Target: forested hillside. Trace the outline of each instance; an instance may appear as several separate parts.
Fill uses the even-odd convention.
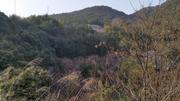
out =
[[[78,24],[94,24],[103,26],[104,25],[104,21],[105,22],[111,21],[113,18],[120,17],[125,18],[128,16],[125,13],[121,12],[106,6],[96,6],[94,7],[86,8],[82,10],[69,13],[60,14],[50,15],[54,18],[58,20],[64,24],[67,25],[72,25],[76,26]]]
[[[26,18],[22,18],[16,15],[8,16],[1,12],[0,13],[0,101],[179,101],[180,99],[180,26],[180,4],[179,0],[167,0],[167,1],[157,6],[144,8],[134,13],[129,15],[106,6],[99,6],[91,7],[78,11],[62,14],[35,16],[30,16]],[[100,33],[89,26],[99,27],[104,30]]]
[[[53,61],[57,61],[55,59],[59,57],[70,57],[85,56],[93,54],[98,54],[98,50],[94,47],[97,44],[101,41],[109,42],[113,42],[112,38],[107,34],[98,34],[86,26],[76,26],[76,28],[71,27],[69,28],[64,28],[62,24],[55,20],[51,18],[47,15],[43,16],[33,16],[26,18],[21,18],[17,16],[12,15],[14,16],[9,17],[9,18],[2,13],[1,13],[0,17],[1,17],[0,23],[2,27],[1,28],[0,30],[1,34],[1,42],[0,53],[1,55],[0,60],[0,64],[1,70],[6,67],[10,65],[17,66],[22,66],[26,64],[30,61],[38,57],[43,57],[41,58],[48,59],[46,63],[52,64]]]

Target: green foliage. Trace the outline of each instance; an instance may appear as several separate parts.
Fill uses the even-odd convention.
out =
[[[108,37],[110,36],[106,35],[97,33],[88,28],[89,27],[85,24],[77,24],[76,27],[67,26],[67,24],[65,27],[60,23],[47,15],[41,16],[31,16],[27,18],[21,18],[17,16],[14,15],[8,18],[8,17],[2,14],[0,17],[2,17],[2,20],[0,22],[0,26],[2,26],[0,30],[1,34],[2,32],[2,37],[0,37],[0,55],[1,53],[0,62],[0,69],[2,70],[8,66],[8,65],[12,65],[17,67],[21,67],[25,65],[30,61],[38,57],[42,57],[42,58],[47,61],[44,61],[45,67],[52,66],[56,65],[56,62],[59,57],[70,57],[85,56],[93,54],[98,54],[97,50],[94,46],[100,42],[103,41],[111,41]],[[13,25],[16,28],[12,28]]]
[[[0,99],[4,101],[14,100],[15,101],[22,101],[26,100],[30,101],[34,101],[35,99],[42,98],[49,92],[49,87],[51,83],[51,79],[47,71],[42,69],[43,68],[37,67],[29,67],[23,70],[17,69],[12,68],[14,67],[10,67],[5,70],[4,70],[0,76]]]
[[[4,13],[0,12],[0,27],[1,25],[0,30],[0,37],[4,36],[4,34],[9,34],[16,31],[16,27],[12,22]]]
[[[42,67],[53,67],[48,70],[53,74],[64,75],[62,71],[66,71],[59,58],[66,57],[70,58],[95,54],[102,56],[106,55],[110,51],[115,51],[113,55],[120,55],[121,61],[119,68],[113,67],[108,64],[108,57],[98,57],[104,61],[100,61],[94,65],[83,64],[80,66],[81,76],[79,72],[74,72],[71,74],[59,79],[51,89],[52,91],[49,96],[55,90],[53,97],[58,93],[57,99],[65,100],[69,98],[73,95],[79,97],[80,94],[84,93],[88,93],[88,96],[95,96],[95,100],[100,101],[132,100],[136,96],[144,99],[144,93],[143,89],[144,83],[148,84],[146,77],[145,73],[149,74],[147,77],[153,77],[149,81],[156,83],[155,79],[157,76],[154,70],[156,60],[152,59],[145,59],[146,51],[152,50],[152,58],[154,54],[153,51],[157,51],[162,57],[166,59],[164,65],[170,64],[175,68],[179,66],[179,62],[180,60],[178,56],[180,52],[179,49],[179,30],[178,26],[179,22],[179,4],[178,0],[167,0],[162,6],[145,8],[129,16],[123,13],[104,6],[89,8],[67,14],[55,15],[50,16],[46,15],[42,16],[31,16],[27,18],[22,18],[14,15],[8,18],[7,16],[0,12],[0,70],[6,69],[0,73],[0,100],[5,101],[33,101],[37,99],[42,99],[46,96],[50,89],[51,79],[47,71],[39,67],[30,67],[17,69],[16,67],[24,67],[28,62],[38,57],[44,58],[43,59]],[[88,24],[95,24],[103,26],[107,33],[98,33],[88,28]],[[170,79],[164,77],[162,72],[162,80],[165,78],[164,85],[160,88],[156,88],[164,94],[165,90],[160,90],[165,88],[166,84],[171,84],[171,75],[175,81],[176,77],[168,72]],[[85,79],[94,79],[98,79],[99,83],[98,88],[90,89],[96,84],[92,81],[87,82]],[[110,22],[116,17],[120,17],[119,23],[113,28]],[[158,8],[161,14],[157,14],[157,22],[153,22],[154,18],[153,14],[155,14]],[[148,19],[141,19],[146,23],[142,24],[137,17],[139,14]],[[147,72],[143,71],[145,65]],[[171,39],[171,35],[176,38]],[[117,33],[121,33],[118,37]],[[146,61],[142,61],[143,57]],[[131,56],[126,56],[130,53]],[[82,81],[85,81],[83,86]],[[13,65],[14,67],[7,67]],[[154,41],[154,47],[152,44]],[[154,94],[149,91],[152,95]],[[120,43],[120,48],[118,43]]]
[[[91,65],[83,64],[80,66],[81,74],[82,76],[86,78],[91,77],[93,72],[92,73],[92,69]]]

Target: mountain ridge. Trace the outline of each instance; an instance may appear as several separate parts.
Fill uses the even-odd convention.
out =
[[[122,11],[120,11],[111,7],[107,6],[96,6],[88,7],[83,9],[70,12],[66,13],[57,14],[49,15],[53,18],[61,22],[66,25],[66,24],[71,25],[73,23],[79,24],[83,23],[88,24],[95,24],[103,26],[104,24],[105,23],[110,22],[115,18],[120,18],[127,21],[132,21],[137,20],[139,14],[143,14],[149,16],[153,15],[153,14],[159,7],[162,8],[166,8],[166,11],[164,12],[169,12],[167,11],[173,12],[173,8],[178,7],[179,2],[177,1],[179,0],[167,0],[159,5],[147,7],[145,7],[131,14],[127,14]]]
[[[120,17],[124,18],[127,17],[127,13],[126,15],[125,13],[112,8],[107,6],[92,6],[94,7],[83,8],[85,9],[75,11],[68,13],[57,14],[51,15],[51,17],[57,20],[61,21],[63,20],[64,22],[62,23],[66,24],[70,24],[75,22],[76,24],[76,22],[81,23],[103,25],[104,23],[104,21],[112,20],[113,18]],[[67,20],[68,18],[68,22]]]

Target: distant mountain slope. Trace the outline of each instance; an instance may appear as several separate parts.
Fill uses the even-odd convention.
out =
[[[123,19],[119,17],[112,20],[113,25],[116,26],[120,26],[118,25],[126,22],[127,22],[131,24],[135,24],[136,26],[135,22],[137,22],[140,18],[142,21],[142,17],[145,18],[143,17],[152,18],[153,16],[157,16],[155,17],[159,16],[160,19],[160,16],[164,18],[167,18],[173,15],[173,17],[175,20],[176,18],[178,22],[180,20],[178,20],[180,17],[180,1],[178,0],[166,0],[166,2],[165,2],[160,5],[148,7],[143,8],[138,11],[137,11],[134,13],[127,16],[126,15],[126,19]]]
[[[52,17],[64,23],[65,24],[70,24],[68,25],[83,23],[88,24],[86,23],[91,24],[103,25],[104,23],[104,21],[112,20],[114,18],[118,17],[122,17],[124,18],[128,16],[124,13],[111,8],[106,6],[93,6],[95,7],[86,8],[82,10],[77,11],[69,13],[60,14],[52,15]]]
[[[126,21],[134,23],[133,22],[137,20],[138,20],[138,16],[143,14],[143,15],[151,17],[149,16],[151,16],[156,12],[158,8],[162,8],[160,9],[163,10],[161,15],[168,16],[166,15],[171,14],[174,12],[178,13],[180,4],[179,0],[167,0],[167,1],[160,5],[151,7],[147,7],[140,10],[132,14],[128,15],[123,12],[119,11],[107,6],[97,6],[86,8],[81,10],[68,13],[58,14],[51,15],[51,17],[61,22],[65,25],[71,26],[75,26],[81,24],[90,24],[103,26],[105,22],[111,22],[113,19],[118,18],[119,18]]]
[[[161,13],[165,16],[171,15],[174,14],[178,16],[173,16],[178,19],[180,18],[180,1],[178,0],[167,0],[166,2],[161,5],[161,8],[165,10]]]
[[[142,14],[147,16],[151,16],[155,14],[153,13],[160,13],[160,15],[165,16],[172,15],[170,14],[174,14],[177,13],[175,14],[179,13],[180,5],[180,1],[178,0],[166,0],[166,2],[165,2],[160,5],[152,7],[147,7],[140,10],[136,12],[129,16],[137,16]]]

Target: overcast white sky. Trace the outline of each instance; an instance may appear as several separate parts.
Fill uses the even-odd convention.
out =
[[[7,15],[11,15],[15,13],[20,16],[25,17],[32,15],[42,15],[47,13],[48,11],[48,14],[53,14],[69,12],[82,9],[88,7],[94,6],[101,5],[109,6],[120,11],[122,11],[128,14],[130,14],[134,12],[134,11],[129,1],[131,1],[133,5],[137,10],[141,8],[140,4],[142,4],[146,6],[148,6],[151,1],[153,6],[159,4],[159,0],[5,0],[0,0],[0,11],[5,13]],[[16,1],[16,8],[15,5],[15,1]]]

